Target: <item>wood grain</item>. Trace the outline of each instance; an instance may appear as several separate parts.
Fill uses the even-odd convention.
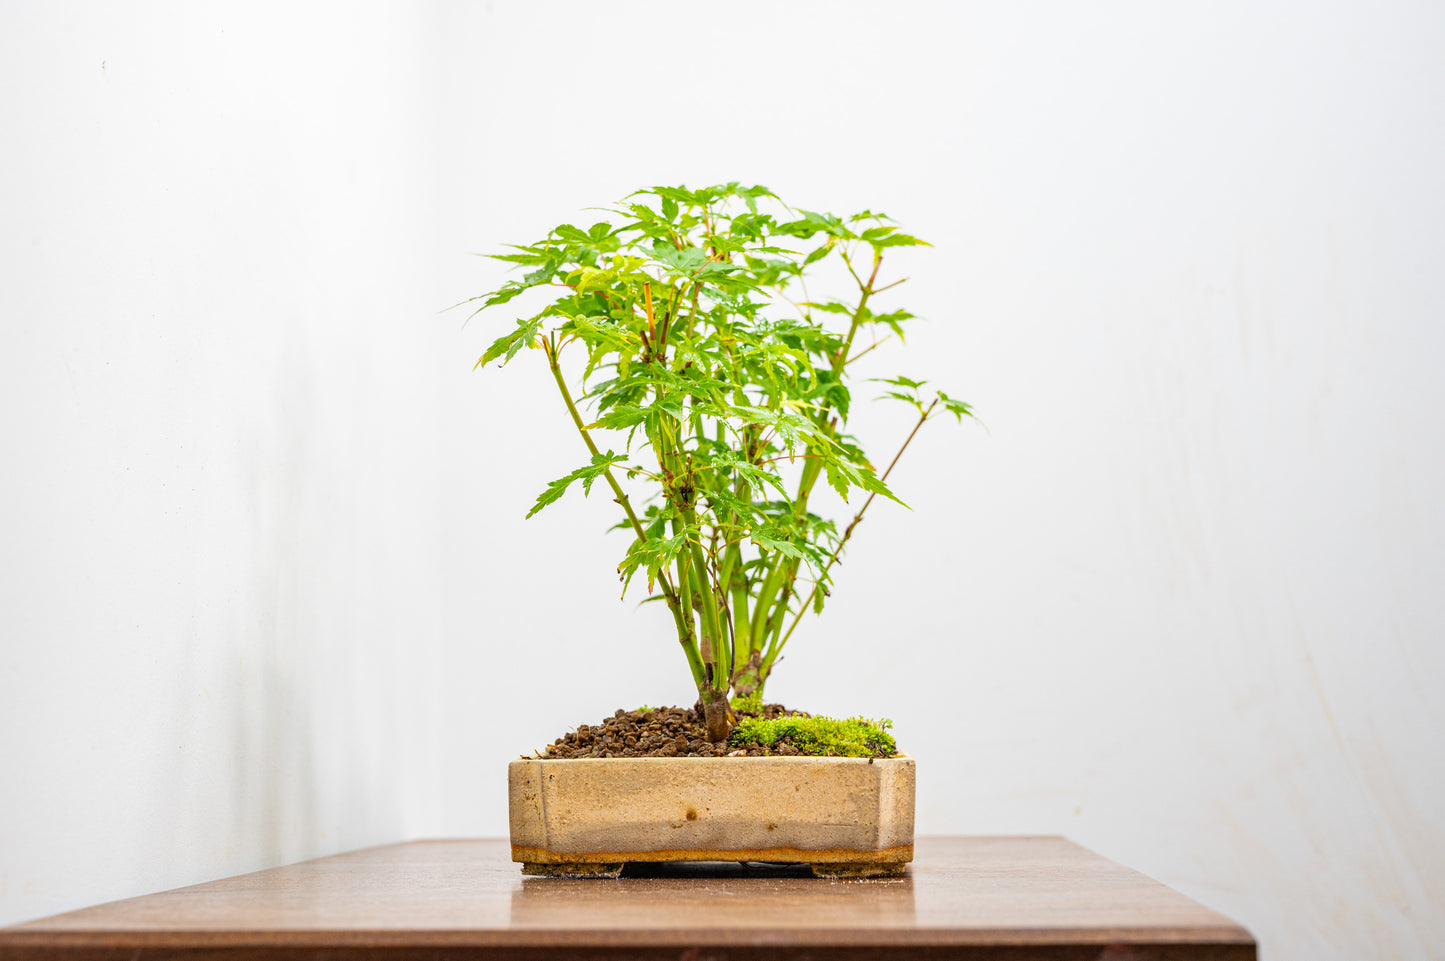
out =
[[[385,846],[112,903],[0,929],[0,958],[24,961],[87,961],[189,957],[357,959],[475,958],[671,958],[683,961],[738,961],[756,958],[1186,959],[1253,959],[1256,948],[1247,930],[1163,885],[1059,837],[919,838],[916,860],[903,879],[822,881],[781,869],[654,867],[613,881],[523,878],[501,840],[424,841]]]

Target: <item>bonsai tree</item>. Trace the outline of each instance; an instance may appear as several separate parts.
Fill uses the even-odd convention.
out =
[[[880,309],[877,298],[905,281],[884,276],[885,259],[894,249],[924,244],[869,210],[846,218],[790,208],[764,187],[729,184],[697,190],[667,186],[640,190],[587,230],[563,223],[540,240],[496,257],[525,269],[521,278],[464,303],[482,302],[473,313],[503,305],[536,288],[550,300],[492,343],[476,364],[509,363],[523,349],[539,352],[589,456],[577,469],[547,485],[527,515],[532,517],[579,482],[585,495],[600,481],[610,490],[631,541],[617,569],[624,589],[640,576],[649,595],[668,604],[711,741],[726,739],[738,709],[757,710],[774,665],[806,612],[822,612],[839,556],[876,496],[897,500],[885,480],[923,423],[939,412],[973,416],[967,404],[906,377],[882,378],[883,396],[907,403],[917,415],[911,431],[881,476],[848,428],[857,361],[888,341],[903,342],[909,311]],[[866,497],[846,528],[814,511],[812,498],[823,481],[843,498]],[[843,300],[811,295],[808,282],[826,269],[857,287]],[[568,350],[579,356],[571,379],[561,363]]]

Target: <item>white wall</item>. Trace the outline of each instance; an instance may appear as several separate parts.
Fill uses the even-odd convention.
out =
[[[0,119],[27,134],[4,186],[5,429],[6,653],[0,680],[0,921],[392,837],[505,833],[505,759],[619,706],[687,700],[687,676],[664,615],[618,603],[605,498],[562,504],[524,523],[535,490],[579,461],[578,445],[534,362],[474,375],[469,366],[507,316],[472,323],[430,312],[500,280],[497,266],[461,255],[521,240],[647,183],[759,180],[804,207],[885,209],[936,245],[907,257],[915,352],[879,363],[935,379],[976,404],[990,431],[931,425],[895,479],[915,511],[881,510],[860,529],[828,613],[799,634],[769,693],[810,710],[888,714],[921,766],[919,828],[926,833],[1061,832],[1158,877],[1249,925],[1271,958],[1422,958],[1445,937],[1445,833],[1431,820],[1444,784],[1442,665],[1442,394],[1433,369],[1442,344],[1445,130],[1442,14],[1432,5],[834,4],[449,4],[302,17],[249,7],[197,24],[152,5],[152,23],[117,22],[99,11],[8,13]],[[885,450],[904,428],[880,406],[858,428]]]
[[[0,261],[1,265],[0,425],[5,467],[0,483],[0,923],[436,829],[437,764],[441,399],[436,379],[440,256],[426,245],[440,212],[430,25],[398,11],[364,10],[354,20],[286,4],[213,14],[206,5],[7,5],[0,35]]]

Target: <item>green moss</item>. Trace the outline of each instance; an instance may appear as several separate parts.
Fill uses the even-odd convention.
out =
[[[754,745],[773,747],[781,742],[789,744],[805,755],[848,757],[887,757],[896,754],[896,742],[888,732],[893,723],[887,719],[876,721],[857,717],[844,720],[822,717],[786,716],[772,719],[750,718],[742,720],[729,737],[729,743],[738,747]]]
[[[763,709],[763,705],[761,691],[755,691],[745,696],[736,696],[731,699],[731,706],[734,712],[754,714],[760,714]]]

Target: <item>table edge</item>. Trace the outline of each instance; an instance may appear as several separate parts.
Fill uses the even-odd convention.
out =
[[[301,929],[285,931],[224,930],[168,931],[98,930],[76,931],[46,930],[0,931],[0,948],[307,947],[543,947],[580,944],[599,945],[677,946],[699,944],[738,946],[773,945],[866,945],[910,946],[1114,944],[1255,945],[1252,935],[1242,926],[1232,925],[1204,931],[1199,928],[975,928],[722,928],[633,930],[609,928],[525,929]]]

